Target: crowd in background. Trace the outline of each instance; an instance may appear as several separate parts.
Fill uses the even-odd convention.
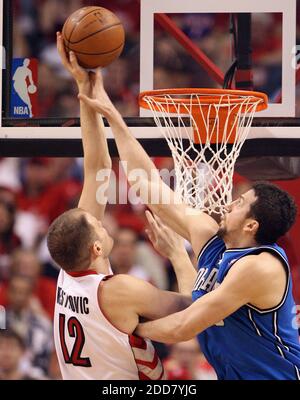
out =
[[[58,268],[50,258],[46,244],[46,234],[50,223],[63,212],[77,206],[82,187],[82,159],[36,158],[27,159],[0,159],[0,305],[5,306],[7,330],[0,330],[0,379],[61,379],[52,339],[52,324]],[[95,1],[91,2],[79,0],[14,0],[14,57],[36,57],[39,61],[39,117],[75,117],[79,115],[79,106],[73,82],[63,69],[56,50],[55,35],[71,12],[85,5],[98,4],[116,11],[124,24],[126,32],[126,46],[122,57],[104,71],[105,85],[113,101],[124,116],[137,116],[139,111],[137,101],[139,90],[139,4],[136,0]],[[145,235],[145,206],[127,204],[116,205],[108,204],[104,225],[116,241],[111,256],[111,262],[114,273],[130,274],[146,280],[163,289],[176,290],[176,280],[171,264],[155,252]],[[253,20],[254,60],[256,89],[266,91],[272,99],[276,99],[281,87],[281,15],[255,14]],[[175,41],[157,25],[155,37],[155,88],[172,87],[215,87],[215,83],[186,53]],[[231,63],[230,55],[229,18],[225,16],[181,14],[172,16],[177,25],[191,37],[225,73]],[[157,344],[158,352],[163,357],[168,379],[215,379],[215,373],[204,358],[195,340],[168,347]],[[281,241],[289,255],[293,274],[296,302],[300,304],[299,246],[294,245],[293,232]],[[236,175],[235,188],[236,193],[245,189],[249,182]],[[154,159],[159,168],[172,168],[172,161],[168,159]],[[120,191],[127,191],[126,180],[119,176]],[[113,159],[113,168],[118,175],[119,160]],[[299,193],[295,189],[292,193],[300,205]],[[195,264],[195,255],[189,249],[192,260]]]

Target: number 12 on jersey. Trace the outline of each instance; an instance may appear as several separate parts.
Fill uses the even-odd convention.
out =
[[[75,316],[68,319],[67,325],[67,329],[69,336],[75,339],[72,351],[70,356],[66,343],[65,338],[65,330],[66,320],[64,314],[59,314],[59,327],[60,339],[64,360],[66,364],[71,364],[75,366],[86,367],[90,367],[92,366],[91,362],[89,358],[82,358],[81,355],[85,342],[85,337],[82,325]]]

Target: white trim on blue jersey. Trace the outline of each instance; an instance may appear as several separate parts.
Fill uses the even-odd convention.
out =
[[[297,378],[300,382],[300,372],[297,366],[295,366],[295,367]]]
[[[277,312],[274,312],[274,320],[273,318],[274,326],[274,335],[276,338],[284,348],[288,351],[289,351],[289,347],[283,344],[281,337],[278,335],[278,331],[277,316]]]
[[[249,318],[253,325],[256,331],[259,336],[263,336],[262,335],[255,322],[252,315],[251,310],[252,309],[248,308],[248,314]]]

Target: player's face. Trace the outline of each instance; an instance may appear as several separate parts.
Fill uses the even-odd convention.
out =
[[[232,237],[236,235],[242,235],[245,226],[250,219],[249,214],[251,206],[256,200],[255,191],[252,189],[242,195],[228,206],[226,208],[226,212],[222,218],[220,223],[219,236],[225,239],[229,236]]]
[[[88,219],[91,224],[94,228],[101,244],[104,259],[108,257],[113,247],[113,240],[110,236],[107,231],[103,226],[101,222],[94,217],[90,215],[88,215]]]

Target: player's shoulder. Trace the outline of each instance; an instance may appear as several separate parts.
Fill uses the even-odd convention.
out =
[[[267,269],[270,268],[274,268],[274,266],[281,266],[283,261],[282,259],[278,257],[278,255],[269,251],[263,251],[257,254],[251,254],[244,257],[241,259],[243,260],[249,264],[252,264],[259,267],[260,266],[266,267]]]
[[[124,274],[118,274],[116,275],[111,275],[106,277],[102,280],[102,284],[108,287],[112,287],[121,288],[128,287],[128,285],[134,285],[136,284],[141,280],[130,275]]]
[[[275,272],[278,272],[279,270],[283,270],[283,265],[282,261],[276,255],[266,251],[264,251],[258,254],[253,254],[247,255],[238,260],[233,267],[233,271],[239,272],[252,273],[258,278],[266,278],[273,276]]]
[[[108,299],[113,302],[115,301],[119,303],[123,301],[131,301],[131,298],[135,296],[139,292],[143,289],[144,286],[148,284],[148,283],[129,275],[119,274],[104,278],[101,282],[99,286],[99,295]]]

